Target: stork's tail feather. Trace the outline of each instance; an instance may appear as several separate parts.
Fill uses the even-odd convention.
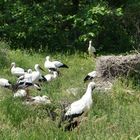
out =
[[[66,64],[62,64],[64,65],[60,66],[60,68],[69,68]]]
[[[47,81],[47,80],[42,74],[42,77],[43,81]]]
[[[46,82],[47,80],[42,74],[41,77],[39,80],[39,82]]]

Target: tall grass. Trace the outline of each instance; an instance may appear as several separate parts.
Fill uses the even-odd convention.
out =
[[[42,106],[36,107],[26,106],[22,104],[21,100],[12,98],[12,94],[10,90],[6,89],[0,88],[0,109],[1,107],[0,116],[0,139],[3,140],[39,140],[37,139],[44,140],[95,140],[126,140],[139,139],[135,137],[140,136],[140,92],[139,87],[135,86],[131,80],[127,79],[116,80],[112,90],[107,93],[103,93],[93,92],[93,106],[88,115],[86,119],[80,124],[79,128],[75,129],[71,132],[65,132],[58,128],[57,125],[60,118],[60,101],[69,101],[71,102],[78,99],[82,96],[85,91],[86,85],[83,81],[84,76],[95,68],[95,62],[85,54],[76,53],[71,55],[65,54],[48,54],[44,52],[44,54],[40,54],[36,52],[29,53],[29,52],[18,50],[10,50],[6,52],[6,57],[7,61],[0,70],[1,77],[7,78],[13,82],[16,82],[16,77],[12,76],[9,69],[10,67],[10,63],[14,61],[19,66],[26,68],[32,68],[33,70],[35,64],[38,63],[43,67],[46,55],[50,55],[54,59],[60,60],[68,65],[70,69],[61,69],[61,77],[47,84],[48,83],[43,84],[42,89],[39,93],[39,91],[31,90],[31,95],[47,95],[51,98],[52,102],[52,106]],[[81,88],[76,96],[70,95],[65,91],[69,88],[75,88],[77,87]],[[47,109],[50,108],[57,113],[55,121],[50,118]],[[4,56],[0,56],[0,61],[2,61]],[[47,70],[42,74],[48,73]]]

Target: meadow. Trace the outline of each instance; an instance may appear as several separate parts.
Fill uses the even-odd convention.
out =
[[[83,82],[83,80],[87,73],[95,69],[95,62],[85,53],[76,52],[72,54],[67,53],[61,54],[51,54],[46,51],[42,52],[28,51],[18,50],[11,50],[3,44],[1,44],[0,65],[0,77],[9,79],[12,83],[16,82],[16,77],[12,76],[10,72],[10,66],[11,62],[16,62],[18,67],[19,66],[23,67],[27,69],[30,68],[34,69],[34,65],[38,63],[40,66],[44,67],[45,58],[48,54],[53,59],[60,60],[68,65],[70,69],[61,69],[61,76],[49,83],[43,83],[41,91],[31,90],[31,95],[47,95],[51,99],[52,103],[51,105],[41,106],[29,106],[22,104],[21,99],[14,99],[11,90],[0,88],[0,140],[139,140],[140,138],[140,87],[138,84],[134,84],[134,81],[126,78],[116,79],[115,83],[113,86],[112,90],[106,93],[96,92],[93,91],[93,105],[87,116],[86,120],[81,123],[78,129],[77,128],[69,132],[65,132],[57,127],[60,117],[60,113],[61,109],[60,102],[66,101],[71,102],[78,99],[82,96],[85,91],[87,84]],[[80,92],[75,96],[66,92],[67,88],[77,88],[75,87],[81,88]],[[55,111],[57,115],[55,120],[52,120],[49,116],[49,110]],[[43,73],[44,74],[49,72],[46,69]]]

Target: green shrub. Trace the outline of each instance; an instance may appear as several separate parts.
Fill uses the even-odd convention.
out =
[[[15,49],[19,47],[23,49],[46,50],[52,52],[60,51],[62,52],[69,51],[74,52],[75,48],[76,50],[85,51],[86,49],[86,44],[91,38],[94,43],[93,45],[97,48],[98,52],[102,51],[111,52],[125,52],[133,49],[132,47],[138,48],[140,40],[139,39],[139,0],[131,1],[133,0],[125,1],[127,0],[119,1],[108,0],[104,1],[76,1],[78,3],[75,7],[74,3],[75,1],[46,1],[16,1],[12,2],[7,0],[3,0],[1,3],[1,19],[2,23],[0,29],[1,37],[8,41],[11,40],[11,48]]]

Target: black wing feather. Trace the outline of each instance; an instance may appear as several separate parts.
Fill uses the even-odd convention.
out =
[[[94,78],[88,75],[84,78],[84,82],[89,81],[87,80],[92,80]]]
[[[60,68],[70,68],[65,64],[64,64],[59,67]]]

